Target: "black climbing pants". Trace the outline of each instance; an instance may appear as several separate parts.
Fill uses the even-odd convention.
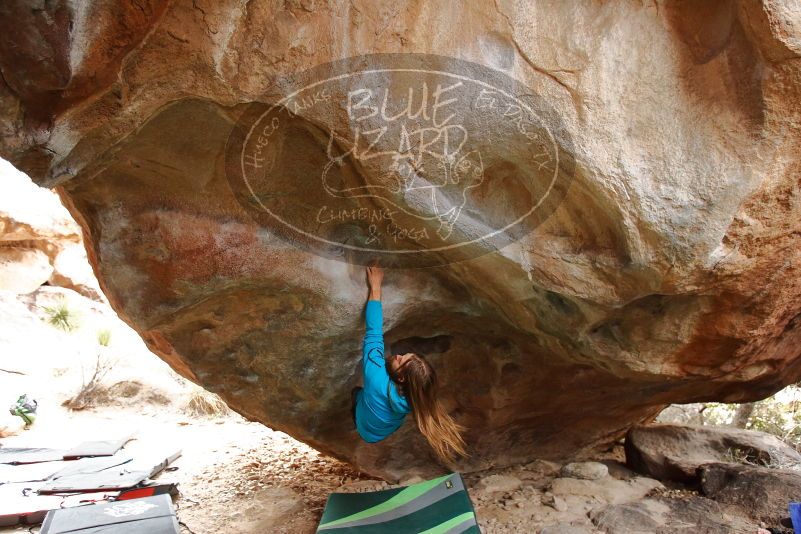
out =
[[[351,392],[351,412],[353,421],[355,427],[356,423],[356,415],[355,415],[357,396],[359,391],[363,389],[362,387],[354,387]]]

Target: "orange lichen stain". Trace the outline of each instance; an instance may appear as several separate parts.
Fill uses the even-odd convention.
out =
[[[257,232],[257,227],[234,221],[224,221],[173,211],[153,211],[138,215],[133,219],[132,232],[141,233],[135,246],[137,261],[153,279],[155,286],[176,289],[176,283],[202,284],[218,277],[237,279],[251,277],[265,271],[271,262],[267,252],[260,244]]]
[[[739,351],[746,343],[745,339],[729,334],[739,321],[741,327],[747,316],[739,313],[736,309],[719,302],[714,314],[706,314],[697,321],[691,341],[682,347],[680,351],[670,356],[667,364],[676,369],[686,376],[703,376],[707,377],[720,375],[722,368],[739,357]]]

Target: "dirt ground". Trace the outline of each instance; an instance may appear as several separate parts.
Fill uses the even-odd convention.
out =
[[[326,457],[280,432],[276,432],[258,423],[251,423],[236,415],[210,418],[181,416],[170,410],[158,411],[133,406],[96,409],[72,413],[58,406],[44,411],[31,429],[16,436],[0,439],[0,443],[8,447],[68,447],[84,440],[114,438],[134,433],[135,439],[124,448],[132,453],[154,450],[169,452],[178,449],[183,454],[171,466],[178,469],[160,474],[159,479],[177,482],[181,494],[175,501],[183,532],[208,533],[314,532],[328,494],[345,483],[364,478],[343,463]],[[27,528],[0,530],[0,532],[28,533]]]

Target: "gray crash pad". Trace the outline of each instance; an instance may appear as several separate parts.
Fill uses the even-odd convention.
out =
[[[133,435],[129,435],[122,438],[109,440],[89,441],[84,442],[70,449],[64,453],[64,460],[70,460],[88,457],[111,456],[121,449],[125,444],[133,438]]]
[[[19,482],[27,482],[42,481],[50,477],[61,470],[70,462],[60,461],[55,461],[51,462],[45,462],[26,464],[13,465],[7,464],[0,464],[0,484]]]
[[[115,457],[86,459],[79,460],[76,462],[86,462],[87,468],[81,469],[67,468],[66,474],[57,473],[38,490],[39,494],[118,490],[134,487],[149,478],[154,477],[173,461],[181,455],[180,451],[175,451],[170,454],[153,454],[133,460],[99,469],[98,467],[104,465],[104,460],[110,464],[114,464]]]
[[[62,461],[66,451],[61,449],[39,448],[8,448],[4,447],[0,449],[0,464],[16,465],[43,462],[58,461]]]

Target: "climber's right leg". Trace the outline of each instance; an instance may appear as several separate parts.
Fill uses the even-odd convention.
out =
[[[359,392],[364,388],[361,387],[354,387],[351,392],[351,412],[353,421],[355,427],[356,423],[356,415],[355,417],[356,404],[358,397]]]

